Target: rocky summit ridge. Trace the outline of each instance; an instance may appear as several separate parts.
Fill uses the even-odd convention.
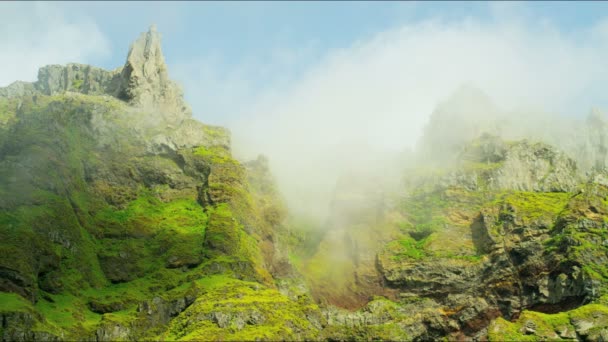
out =
[[[356,173],[337,182],[328,219],[320,224],[289,215],[264,156],[244,163],[232,158],[229,130],[195,121],[179,87],[170,79],[161,48],[160,35],[153,26],[131,45],[124,67],[111,71],[80,64],[41,67],[36,83],[16,82],[0,90],[0,331],[2,341],[257,340],[481,340],[502,341],[537,340],[608,341],[608,174],[606,167],[606,121],[596,112],[580,127],[583,133],[555,130],[564,139],[539,138],[514,128],[481,92],[467,86],[437,108],[422,139],[421,156],[401,171],[404,181],[387,191],[379,179]]]
[[[174,82],[170,80],[161,47],[161,37],[154,24],[149,30],[141,35],[131,46],[124,67],[109,71],[89,65],[72,63],[64,66],[58,65],[50,65],[40,68],[37,81],[33,83],[17,81],[5,88],[0,89],[0,95],[9,98],[42,94],[50,96],[67,92],[72,92],[90,95],[107,95],[126,101],[130,105],[162,114],[163,119],[172,124],[178,124],[192,116],[191,110],[184,100],[180,87]]]
[[[178,87],[169,78],[160,46],[160,36],[153,27],[132,44],[124,68],[112,71],[77,64],[41,67],[38,81],[33,83],[17,82],[0,90],[0,311],[1,323],[0,332],[3,340],[76,340],[171,339],[221,339],[227,324],[231,324],[233,306],[242,307],[238,317],[239,322],[246,318],[251,299],[264,298],[266,305],[251,313],[253,325],[240,326],[234,338],[247,340],[257,336],[299,338],[315,331],[304,315],[317,307],[307,298],[295,302],[278,291],[273,278],[291,273],[282,242],[284,212],[263,158],[243,165],[231,157],[230,133],[224,128],[206,125],[193,119]],[[191,315],[198,317],[200,310],[210,321],[217,320],[220,327],[205,324],[195,329],[183,328]],[[218,304],[226,298],[233,298],[209,312],[205,306],[210,301]],[[280,326],[282,317],[289,317],[293,323],[290,327]]]

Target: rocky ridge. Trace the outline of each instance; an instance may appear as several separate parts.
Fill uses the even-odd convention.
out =
[[[225,128],[206,125],[194,120],[177,86],[169,79],[160,47],[160,36],[153,27],[132,44],[124,68],[112,71],[76,64],[42,67],[37,83],[18,82],[0,90],[0,292],[2,324],[0,334],[3,340],[118,340],[190,338],[230,334],[233,339],[292,339],[301,336],[314,336],[319,321],[315,316],[316,305],[307,296],[292,299],[279,291],[274,280],[292,275],[282,243],[284,212],[264,158],[243,165],[231,157],[230,134]],[[184,325],[192,311],[210,301],[217,304],[228,298],[226,306],[205,307],[197,328],[190,332]],[[250,302],[262,298],[267,307],[262,311],[250,312]],[[236,321],[236,330],[226,330],[226,323]]]
[[[336,333],[346,339],[435,339],[446,337],[453,339],[525,340],[548,339],[600,340],[608,328],[603,318],[593,319],[588,316],[602,317],[606,295],[605,259],[608,255],[605,244],[608,213],[605,171],[595,172],[585,177],[578,172],[576,162],[561,151],[545,143],[534,143],[527,140],[508,142],[487,133],[464,146],[457,163],[438,168],[412,168],[406,176],[405,196],[396,198],[373,193],[374,183],[358,188],[353,181],[336,196],[333,213],[347,222],[328,220],[328,231],[319,243],[317,252],[305,266],[324,269],[327,273],[310,274],[313,291],[322,289],[319,295],[334,305],[349,306],[347,299],[360,298],[356,313],[329,313],[328,324],[348,329]],[[395,305],[391,315],[369,316],[368,298],[381,294]],[[342,262],[322,267],[328,253],[339,254],[331,259]],[[366,246],[371,246],[371,258],[366,258]],[[329,275],[340,272],[339,281]],[[342,215],[339,210],[353,210]]]

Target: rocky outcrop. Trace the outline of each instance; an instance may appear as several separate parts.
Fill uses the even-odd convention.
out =
[[[120,69],[109,71],[88,65],[72,63],[65,66],[57,65],[50,65],[40,68],[38,72],[38,80],[33,83],[18,81],[4,88],[0,88],[0,96],[10,98],[16,98],[25,96],[44,95],[51,96],[71,92],[93,95],[108,95],[112,96],[116,94],[121,81],[120,76]]]
[[[595,301],[604,294],[606,253],[603,243],[606,236],[606,224],[608,189],[603,183],[603,173],[596,173],[585,186],[575,184],[575,162],[544,144],[530,144],[524,141],[507,145],[494,139],[489,143],[476,145],[487,152],[470,150],[461,169],[442,178],[446,181],[427,188],[428,182],[419,183],[420,188],[410,190],[417,195],[411,199],[421,205],[407,205],[403,214],[406,219],[415,218],[413,227],[402,225],[410,236],[399,242],[390,242],[378,255],[378,268],[389,287],[397,289],[409,297],[423,296],[433,298],[446,310],[452,312],[465,312],[470,307],[472,298],[482,298],[486,304],[481,314],[485,319],[462,318],[459,331],[470,337],[474,334],[485,334],[485,328],[499,316],[512,321],[529,310],[550,314],[569,312],[587,303]],[[448,240],[452,231],[469,235],[461,240]],[[498,164],[489,168],[470,167],[470,163],[483,161],[487,164]],[[448,297],[457,293],[462,297],[457,301],[446,301]],[[535,328],[527,327],[521,334],[536,334]],[[467,244],[474,245],[474,255],[467,255]],[[548,172],[542,177],[535,176],[535,170]],[[430,226],[424,235],[419,234],[422,226]],[[506,172],[509,162],[518,169]],[[432,226],[435,220],[443,225]],[[458,173],[464,176],[459,178],[452,176]],[[452,334],[448,329],[443,334]],[[493,325],[490,329],[500,329]]]
[[[429,186],[440,188],[444,188],[452,186],[461,187],[474,191],[501,191],[505,190],[551,192],[571,192],[576,190],[578,185],[584,178],[580,175],[576,162],[563,152],[548,144],[524,140],[513,142],[506,142],[497,136],[483,134],[478,138],[473,140],[463,147],[456,163],[446,163],[448,171],[443,174],[432,176],[422,175],[423,180],[415,180],[414,183],[422,181]]]
[[[68,340],[116,340],[159,339],[170,323],[187,310],[197,297],[205,294],[205,282],[220,279],[273,287],[274,275],[293,275],[284,242],[284,209],[263,158],[245,166],[232,157],[230,135],[227,129],[203,124],[193,119],[178,87],[169,78],[160,46],[160,35],[152,28],[132,45],[124,68],[112,72],[85,65],[49,66],[42,68],[36,83],[16,83],[0,90],[0,293],[3,303],[0,312],[5,318],[0,334],[11,340],[53,339],[54,334]],[[268,322],[249,317],[255,328],[251,336],[265,337]],[[309,307],[311,316],[318,311],[310,301],[289,315],[304,320]],[[298,301],[273,292],[273,299],[280,311]],[[304,336],[317,330],[300,321],[293,321],[299,330],[295,336]],[[225,315],[219,310],[213,319],[223,322]],[[179,335],[185,327],[176,325],[172,331]],[[215,303],[227,299],[222,294],[213,298]],[[276,313],[270,306],[264,315],[270,317]],[[278,318],[272,321],[273,329],[281,322]],[[21,315],[26,308],[32,317]],[[281,332],[288,337],[290,326]],[[237,291],[230,295],[235,298],[241,295]],[[242,305],[252,305],[250,299]]]
[[[56,334],[46,331],[35,331],[34,327],[40,322],[41,318],[30,312],[21,312],[1,313],[0,311],[0,318],[1,324],[0,333],[0,337],[4,341],[61,341],[65,337],[60,334]]]
[[[31,83],[18,81],[4,88],[0,88],[0,96],[8,98],[14,98],[26,96],[45,95],[50,96],[72,92],[90,95],[108,95],[122,100],[142,111],[147,112],[147,121],[160,120],[166,124],[176,126],[192,117],[191,110],[184,100],[182,91],[176,83],[169,79],[167,68],[162,51],[160,34],[156,30],[154,25],[147,32],[142,34],[131,46],[125,65],[121,68],[110,71],[88,65],[71,63],[65,66],[57,65],[51,65],[40,68],[37,82]],[[196,129],[200,129],[196,121],[191,121],[182,127],[180,132],[174,136],[171,140],[182,140],[192,138],[192,125]]]
[[[505,140],[520,140],[525,139],[542,142],[564,152],[577,163],[579,171],[582,175],[591,170],[605,168],[608,164],[608,127],[606,115],[595,107],[585,119],[560,116],[556,113],[546,113],[536,110],[531,111],[523,109],[508,112],[497,107],[489,97],[480,90],[472,86],[461,86],[444,101],[440,102],[434,110],[419,142],[419,162],[442,165],[459,160],[463,151],[470,147],[469,142],[485,134],[493,135]]]
[[[16,98],[24,96],[31,96],[37,93],[37,90],[34,84],[27,82],[20,81],[16,81],[6,87],[0,87],[0,97],[11,98]]]
[[[46,66],[40,69],[38,73],[38,80],[35,84],[36,89],[45,95],[54,95],[61,94],[67,91],[76,92],[91,95],[115,94],[120,80],[119,70],[107,71],[93,66],[78,64],[69,64],[65,66],[55,65]]]
[[[151,300],[141,302],[138,306],[137,310],[140,314],[140,318],[138,324],[144,326],[149,329],[162,325],[166,325],[173,318],[180,314],[194,302],[197,297],[193,293],[181,298],[177,298],[170,301],[165,300],[160,297],[155,297]]]
[[[565,146],[572,154],[576,156],[577,160],[584,170],[590,170],[592,169],[601,170],[608,167],[608,121],[606,115],[595,108],[591,112],[582,126],[573,133],[577,135],[577,139]]]
[[[191,117],[191,111],[183,99],[182,92],[174,82],[169,79],[167,69],[161,49],[160,36],[153,24],[148,32],[142,34],[131,46],[126,63],[121,72],[121,83],[118,89],[117,96],[135,106],[162,113],[163,119],[173,124],[178,124],[182,121]]]
[[[505,157],[500,166],[490,177],[488,186],[493,189],[502,190],[534,191],[547,192],[570,192],[575,190],[579,179],[575,162],[564,154],[548,145],[540,143],[533,144],[524,141],[511,146],[507,151]]]

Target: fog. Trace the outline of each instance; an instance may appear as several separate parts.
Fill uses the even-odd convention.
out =
[[[0,47],[2,51],[0,55],[0,87],[4,87],[17,80],[24,81],[36,81],[38,69],[43,66],[51,64],[86,63],[91,60],[98,60],[108,56],[111,52],[109,42],[94,21],[85,13],[81,11],[73,11],[68,13],[55,4],[38,2],[26,4],[17,2],[4,2],[0,11]]]
[[[386,163],[397,163],[409,151],[416,149],[434,110],[444,117],[455,111],[455,118],[442,129],[448,135],[452,131],[448,125],[460,123],[462,117],[471,122],[513,117],[509,127],[512,137],[518,128],[523,132],[534,132],[549,120],[555,123],[584,117],[597,102],[598,94],[608,75],[608,21],[584,29],[575,35],[570,32],[561,32],[548,21],[528,22],[513,19],[510,11],[496,12],[497,18],[490,23],[467,19],[456,22],[437,19],[415,23],[377,34],[370,40],[357,42],[348,48],[329,52],[320,62],[288,86],[268,90],[258,95],[259,100],[251,104],[239,119],[231,124],[235,154],[242,159],[252,158],[258,153],[266,154],[292,211],[323,217],[338,176],[350,170],[372,170],[386,180],[399,174]],[[453,126],[456,135],[463,127]]]

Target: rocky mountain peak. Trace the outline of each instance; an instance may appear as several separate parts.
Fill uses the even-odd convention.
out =
[[[488,95],[479,89],[471,85],[464,85],[460,87],[445,100],[439,103],[434,110],[426,127],[420,142],[424,154],[438,160],[451,159],[467,142],[485,132],[495,135],[500,135],[501,128],[498,124],[498,119],[501,115],[499,110]]]
[[[167,68],[161,47],[161,36],[156,29],[156,25],[152,25],[148,31],[141,34],[137,40],[131,45],[126,62],[121,73],[122,82],[118,92],[118,97],[135,105],[149,109],[158,109],[168,121],[180,121],[191,116],[190,110],[183,100],[181,89],[169,79]]]
[[[124,66],[111,71],[84,64],[71,63],[66,65],[49,65],[39,68],[38,79],[35,83],[23,82],[16,82],[4,88],[0,88],[0,96],[10,98],[40,94],[47,95],[56,95],[68,92],[73,92],[91,95],[109,95],[120,99],[140,109],[149,114],[149,118],[158,119],[149,121],[157,123],[162,122],[175,126],[192,116],[189,106],[185,103],[182,92],[179,86],[170,80],[167,67],[161,48],[161,35],[153,24],[148,31],[141,34],[131,46]]]
[[[161,47],[161,35],[157,32],[155,24],[146,32],[141,34],[138,39],[133,42],[130,48],[125,65],[122,71],[122,77],[125,82],[119,96],[127,100],[140,100],[143,94],[154,98],[161,95],[142,91],[148,89],[162,89],[167,87],[169,82],[167,69]]]

